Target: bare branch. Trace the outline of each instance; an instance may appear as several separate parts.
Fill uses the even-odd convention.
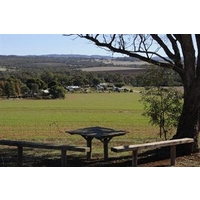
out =
[[[87,34],[83,36],[80,36],[84,38],[85,38],[95,43],[97,46],[102,47],[108,48],[110,50],[117,53],[121,53],[128,56],[137,58],[143,61],[153,64],[158,65],[164,67],[170,68],[174,68],[173,64],[168,60],[161,56],[159,57],[166,59],[164,60],[168,62],[162,62],[151,59],[147,57],[143,56],[140,54],[138,53],[147,53],[144,51],[134,51],[126,50],[125,48],[124,37],[122,40],[122,36],[120,42],[118,43],[119,47],[118,45],[117,47],[110,44],[113,44],[107,41],[105,42],[101,42],[91,35]],[[156,55],[158,55],[153,52],[149,52]],[[104,35],[104,41],[106,37]],[[123,49],[122,47],[123,45]]]
[[[176,40],[171,34],[167,34],[167,36],[170,41],[172,45],[172,47],[174,51],[174,55],[175,59],[173,60],[177,61],[180,61],[181,59],[180,53],[177,42],[177,38]]]
[[[99,35],[98,33],[95,37],[96,40]]]
[[[169,58],[173,60],[174,58],[174,56],[167,46],[160,37],[156,34],[151,34],[152,38],[161,46]]]
[[[116,34],[113,34],[113,38],[112,36],[111,40],[109,44],[112,45],[113,41],[115,40]]]
[[[82,38],[84,38],[92,42],[97,46],[101,48],[106,49],[112,52],[116,53],[120,53],[128,56],[137,58],[141,60],[152,64],[174,69],[177,72],[182,76],[183,71],[182,70],[182,65],[178,66],[176,65],[180,60],[178,56],[179,55],[177,49],[174,55],[169,49],[165,43],[158,35],[140,34],[104,34],[79,34],[78,36]],[[174,35],[174,40],[169,35],[168,38],[171,43],[173,42],[173,49],[176,49],[175,42],[176,40]],[[158,52],[161,50],[162,48],[168,57],[168,58]],[[153,56],[159,57],[162,61],[155,60]],[[155,50],[155,45],[157,45],[157,47]]]

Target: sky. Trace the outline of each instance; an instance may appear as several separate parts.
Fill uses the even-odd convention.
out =
[[[92,0],[72,0],[67,1],[62,0],[52,1],[41,1],[37,0],[33,1],[17,0],[8,0],[1,2],[0,23],[0,55],[31,55],[54,54],[77,54],[92,55],[96,54],[101,55],[113,55],[90,43],[84,39],[78,39],[74,40],[70,37],[66,37],[62,36],[63,33],[67,34],[74,33],[84,34],[85,33],[113,34],[114,33],[118,34],[157,33],[183,33],[185,29],[190,33],[198,32],[194,19],[198,19],[198,6],[195,7],[190,4],[183,3],[187,9],[192,9],[192,16],[184,15],[184,7],[182,4],[180,9],[176,9],[176,4],[173,0],[173,8],[169,2],[165,4],[163,10],[163,5],[157,0],[150,1],[146,0],[142,1],[145,6],[140,10],[142,2],[138,1],[132,5],[130,0],[125,0],[122,2],[102,0],[101,3],[94,4]],[[179,16],[178,21],[174,19],[174,14],[168,15],[169,9],[171,13],[176,10],[176,16]],[[120,54],[114,54],[114,56],[123,56]],[[160,5],[160,9],[155,5]],[[191,23],[191,18],[194,23]],[[180,6],[178,1],[177,5]]]
[[[32,0],[27,1],[25,0],[8,0],[1,2],[0,23],[0,55],[32,55],[55,54],[62,54],[107,55],[112,56],[112,54],[90,43],[84,39],[79,39],[74,40],[70,37],[64,37],[61,33],[77,33],[82,34],[86,33],[113,34],[113,33],[120,34],[124,33],[128,34],[147,33],[183,33],[185,30],[190,33],[194,33],[198,32],[198,26],[194,26],[195,22],[194,20],[198,18],[198,6],[194,6],[186,1],[181,5],[181,9],[176,9],[180,7],[179,2],[170,0],[165,4],[163,10],[163,4],[160,4],[158,0],[149,1],[143,0],[142,4],[146,6],[141,9],[141,1],[136,1],[133,5],[131,0],[125,0],[122,2],[102,0],[96,4],[91,0],[72,0],[67,1],[61,0],[53,1],[49,0],[47,5],[46,1]],[[194,11],[188,16],[184,14],[184,8]],[[169,9],[171,13],[175,12],[177,17],[179,16],[178,20],[174,20],[174,14],[168,15]],[[123,56],[120,54],[114,54],[114,56]],[[191,18],[194,23],[191,23]],[[173,2],[173,7],[171,6]]]
[[[35,55],[58,54],[72,54],[95,55],[110,55],[111,57],[111,53],[103,49],[98,47],[93,44],[85,39],[81,39],[74,36],[64,36],[61,34],[0,34],[0,55]]]
[[[63,36],[63,34],[0,34],[0,55],[15,55],[20,56],[33,55],[37,55],[60,54],[69,54],[92,55],[100,55],[118,57],[123,57],[126,55],[116,53],[112,54],[112,52],[96,46],[96,45],[89,41],[83,38],[80,38],[74,35],[72,36]],[[161,48],[159,54],[166,57],[166,55]],[[157,45],[152,45],[152,52],[157,48]]]

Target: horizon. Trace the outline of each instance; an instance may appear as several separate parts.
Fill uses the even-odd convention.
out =
[[[11,56],[20,57],[27,57],[31,56],[35,57],[34,56],[36,57],[45,56],[43,57],[48,56],[62,56],[60,57],[64,56],[71,57],[69,56],[76,57],[80,57],[78,56],[83,57],[96,57],[94,56],[101,57],[106,57],[110,58],[108,57],[112,58],[111,57],[117,58],[121,57],[119,58],[127,57],[126,55],[118,56],[103,55],[95,54],[90,55],[82,54],[45,54],[37,55],[33,54],[25,55],[17,55],[13,54],[5,55],[0,54],[0,56],[6,56],[4,57],[8,56],[7,57]]]
[[[110,57],[114,58],[121,57],[130,57],[126,55],[119,53],[114,53],[103,47],[99,47],[90,41],[84,38],[80,38],[74,35],[72,36],[65,36],[62,34],[0,34],[0,55],[5,56],[34,56],[57,55],[74,55],[93,56],[93,55]],[[165,53],[161,50],[161,55],[165,57]],[[154,46],[154,47],[156,51],[157,46]]]
[[[35,56],[56,54],[59,55],[67,55],[69,54],[76,55],[74,54],[90,56],[95,55],[104,56],[117,57],[126,56],[124,55],[110,52],[110,51],[98,47],[85,39],[77,38],[70,36],[64,36],[61,34],[0,34],[0,55],[11,56],[11,55],[20,56],[24,56],[35,55]]]

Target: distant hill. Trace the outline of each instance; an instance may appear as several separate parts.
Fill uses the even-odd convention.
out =
[[[59,68],[60,69],[70,69],[70,70],[86,68],[91,67],[109,67],[113,66],[132,67],[137,67],[141,68],[142,66],[146,65],[144,62],[134,58],[126,57],[116,57],[97,55],[90,55],[70,54],[49,54],[45,55],[28,55],[24,56],[10,55],[4,56],[6,55],[0,55],[0,67],[4,69],[6,68],[11,69],[23,69],[27,68],[36,69],[48,69],[54,70]]]
[[[138,61],[138,59],[129,57],[117,57],[101,55],[90,55],[74,54],[45,54],[43,55],[23,55],[25,56],[17,55],[0,55],[0,58],[7,57],[19,57],[17,58],[22,57],[41,57],[58,58],[80,58],[97,59],[110,59],[124,61]]]
[[[89,55],[73,54],[47,54],[45,55],[37,55],[37,57],[44,57],[59,58],[89,58],[104,59],[112,59],[112,57],[111,56],[95,55]],[[33,56],[31,57],[36,57],[36,55],[27,55],[26,57]]]

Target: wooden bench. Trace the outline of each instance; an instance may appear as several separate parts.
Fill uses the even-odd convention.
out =
[[[127,146],[123,146],[111,147],[111,151],[115,152],[119,152],[132,151],[132,166],[137,166],[137,162],[138,150],[142,149],[151,148],[159,148],[163,147],[170,146],[170,147],[171,165],[175,165],[176,151],[176,145],[184,144],[189,143],[193,143],[194,141],[194,139],[190,138],[185,138],[181,139],[178,139],[163,141],[148,143],[132,145]]]
[[[40,143],[24,141],[6,140],[0,140],[0,145],[16,146],[18,149],[18,157],[17,162],[18,166],[22,166],[23,150],[24,147],[37,148],[45,149],[49,149],[60,150],[61,152],[61,167],[66,166],[66,163],[67,151],[87,152],[91,151],[89,147],[69,146],[70,145],[59,145],[47,143]]]

